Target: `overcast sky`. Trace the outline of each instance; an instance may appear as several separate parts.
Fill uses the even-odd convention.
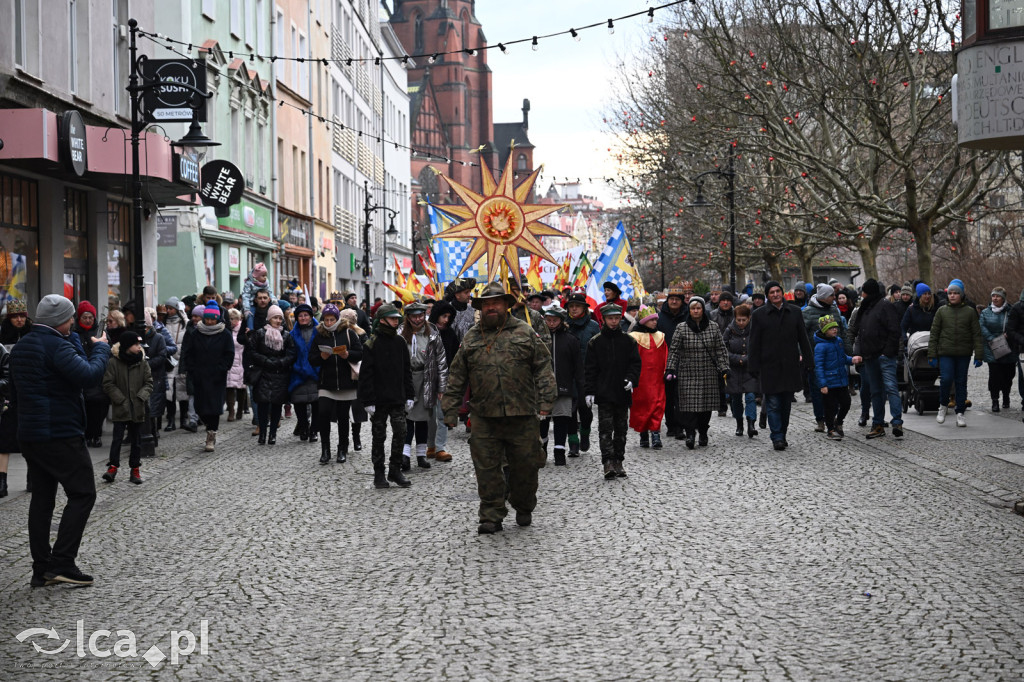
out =
[[[618,55],[637,53],[643,49],[651,27],[645,15],[615,23],[615,35],[609,35],[606,25],[608,18],[618,17],[664,4],[664,0],[522,0],[515,2],[496,0],[479,0],[476,4],[476,13],[490,44],[561,31],[599,22],[603,25],[580,33],[579,43],[568,35],[542,40],[536,53],[527,43],[511,47],[505,56],[497,49],[488,51],[488,62],[493,72],[493,116],[495,123],[521,120],[522,99],[531,99],[529,136],[535,147],[534,163],[545,165],[544,176],[538,184],[540,193],[545,192],[552,179],[583,178],[585,193],[615,203],[615,194],[595,178],[612,175],[616,167],[608,151],[610,141],[605,133],[602,118],[611,96]],[[660,13],[665,18],[668,10],[656,13],[655,27]],[[587,183],[587,177],[594,177],[595,183]]]

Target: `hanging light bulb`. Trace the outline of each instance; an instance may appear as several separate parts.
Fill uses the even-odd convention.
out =
[[[503,54],[507,54],[507,48],[502,43],[498,43],[498,46],[500,50]]]
[[[613,19],[609,18],[607,26],[608,26],[608,32],[610,35],[614,35],[615,31],[614,23]]]
[[[571,28],[570,31],[571,36],[578,42],[580,42],[581,38],[578,33],[574,28]]]
[[[532,40],[532,50],[534,51],[538,51],[539,49],[539,45],[537,36],[534,36]]]
[[[654,21],[654,9],[652,6],[648,11],[648,23],[653,23]]]
[[[433,64],[436,62],[438,54],[433,54],[427,60],[429,64]]]

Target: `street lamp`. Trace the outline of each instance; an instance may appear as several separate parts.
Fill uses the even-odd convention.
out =
[[[734,295],[736,291],[736,270],[735,247],[736,240],[735,229],[735,181],[734,156],[730,150],[728,158],[728,166],[726,170],[717,169],[701,173],[692,179],[696,186],[697,196],[689,206],[696,208],[705,208],[711,205],[703,195],[704,177],[711,176],[727,181],[727,197],[729,209],[730,244],[730,285]]]
[[[370,216],[374,211],[381,210],[387,212],[389,219],[389,228],[385,233],[385,237],[391,239],[398,236],[398,232],[394,225],[394,219],[399,212],[384,205],[371,205],[370,193],[368,185],[368,181],[364,181],[364,228],[363,232],[364,250],[363,275],[365,279],[365,300],[368,307],[370,303],[370,230]]]

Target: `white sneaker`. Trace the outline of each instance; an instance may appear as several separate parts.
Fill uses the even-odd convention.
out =
[[[936,418],[937,423],[942,424],[944,423],[948,409],[948,407],[944,405],[939,406]]]
[[[966,427],[966,421],[964,413],[958,413],[956,416],[956,423],[957,427]]]

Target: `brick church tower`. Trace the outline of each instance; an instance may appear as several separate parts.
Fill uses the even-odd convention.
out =
[[[394,0],[389,22],[408,54],[417,55],[408,72],[411,111],[410,120],[412,147],[452,159],[448,165],[443,159],[417,157],[412,158],[412,177],[420,192],[430,195],[431,200],[437,202],[435,195],[448,191],[448,187],[427,166],[431,166],[477,191],[481,191],[480,170],[467,164],[478,164],[482,156],[494,170],[497,159],[493,146],[494,132],[491,97],[492,75],[487,63],[487,51],[471,50],[487,43],[481,26],[474,13],[475,0]]]

